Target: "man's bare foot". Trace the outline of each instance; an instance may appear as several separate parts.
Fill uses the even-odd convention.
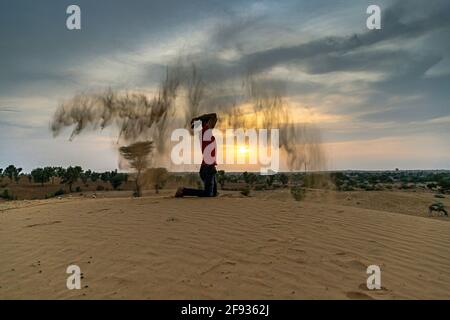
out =
[[[183,197],[183,187],[179,187],[176,192],[175,195],[176,198]]]

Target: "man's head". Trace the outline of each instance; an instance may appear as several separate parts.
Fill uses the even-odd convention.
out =
[[[217,117],[214,113],[214,116],[210,117],[206,122],[207,125],[209,129],[213,129],[215,126],[217,122]],[[203,120],[202,123],[203,125]]]

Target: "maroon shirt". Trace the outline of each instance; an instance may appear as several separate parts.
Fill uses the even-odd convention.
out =
[[[200,139],[201,139],[201,143],[203,158],[202,165],[216,165],[216,143],[215,138],[212,134],[212,132],[211,131],[210,135],[205,135],[205,132],[209,130],[208,124],[204,124],[202,127],[202,133]],[[210,145],[211,145],[206,151],[206,156],[205,153],[205,149]],[[210,160],[211,161],[206,161],[206,160]]]

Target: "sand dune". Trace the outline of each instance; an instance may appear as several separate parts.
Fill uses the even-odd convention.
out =
[[[224,194],[214,199],[175,199],[166,194],[135,199],[126,198],[73,198],[20,202],[0,208],[0,299],[23,298],[189,299],[423,299],[450,299],[450,224],[447,218],[426,218],[422,208],[416,208],[417,215],[370,209],[370,203],[354,192],[352,200],[347,200],[347,196],[326,198],[323,202],[313,196],[302,202],[296,202],[284,191],[277,193],[258,193],[255,197],[245,198],[235,194]],[[382,291],[369,291],[366,287],[366,267],[373,264],[380,265],[382,273]],[[72,264],[79,265],[83,274],[81,290],[67,290],[66,285],[66,267]]]

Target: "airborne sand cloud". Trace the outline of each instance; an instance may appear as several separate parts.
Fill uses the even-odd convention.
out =
[[[191,118],[203,112],[218,112],[222,129],[255,128],[280,129],[280,145],[287,157],[286,162],[290,170],[325,170],[325,156],[320,144],[320,134],[317,129],[306,125],[300,126],[292,121],[294,111],[286,102],[281,91],[266,87],[251,77],[245,79],[243,93],[235,98],[236,103],[230,107],[210,102],[216,100],[214,94],[223,93],[210,90],[194,64],[189,68],[179,64],[169,67],[157,93],[152,99],[141,93],[116,92],[110,89],[104,92],[89,94],[80,94],[62,103],[53,116],[51,127],[54,136],[58,136],[64,127],[73,127],[70,140],[85,130],[102,130],[113,125],[118,131],[118,146],[143,139],[152,141],[158,152],[153,154],[156,158],[153,164],[157,166],[164,165],[169,166],[168,151],[171,130],[177,129],[180,107],[184,116],[184,125],[188,124]],[[254,115],[248,120],[242,110],[242,103],[250,103]],[[186,98],[184,104],[178,104],[175,111],[176,99],[182,89]],[[201,110],[203,99],[208,99],[207,109]]]

